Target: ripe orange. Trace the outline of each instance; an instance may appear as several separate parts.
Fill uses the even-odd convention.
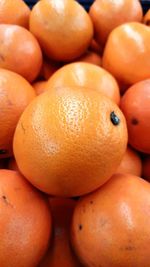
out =
[[[48,80],[54,73],[56,71],[60,68],[60,63],[52,61],[52,60],[45,59],[44,58],[43,63],[41,70],[40,75],[43,79]]]
[[[150,26],[150,8],[145,15],[143,19],[143,23],[147,25],[148,26]]]
[[[25,3],[23,0],[14,0],[16,1],[10,0],[1,0],[0,3],[0,24],[4,23],[7,24],[14,24],[19,25],[23,27],[28,28],[29,24],[30,9],[29,8]]]
[[[144,157],[142,168],[142,177],[146,179],[150,182],[150,155],[148,156],[145,158]]]
[[[121,108],[126,118],[127,122],[128,129],[129,135],[129,143],[136,149],[142,152],[149,153],[150,153],[150,122],[149,124],[150,118],[150,78],[149,80],[145,80],[138,83],[134,85],[127,90],[122,98],[121,103]]]
[[[42,93],[45,93],[43,92],[47,91],[46,84],[47,86],[47,81],[39,81],[32,84],[32,85],[35,90],[36,94],[39,95]]]
[[[42,63],[42,53],[39,45],[36,39],[35,38],[29,31],[22,27],[15,25],[0,24],[0,68],[2,68],[10,70],[15,72],[19,74],[31,82],[36,78],[40,71]]]
[[[72,224],[72,242],[77,254],[87,267],[98,267],[102,266],[109,267],[150,267],[149,263],[150,247],[147,245],[150,241],[150,231],[149,227],[150,223],[150,184],[139,177],[125,174],[119,174],[114,176],[103,186],[98,190],[93,193],[81,198],[77,204],[74,212]]]
[[[117,27],[110,34],[104,50],[103,61],[103,67],[111,73],[120,81],[126,84],[133,84],[140,81],[145,79],[150,78],[150,51],[149,47],[150,39],[150,28],[143,24],[136,22],[131,23],[127,23]]]
[[[24,78],[17,74],[7,70],[1,69],[0,70],[0,124],[0,158],[12,156],[12,142],[13,136],[18,120],[26,106],[34,99],[35,95],[34,89],[33,88]]]
[[[99,66],[101,66],[102,60],[100,56],[96,53],[91,51],[87,51],[86,53],[76,60],[77,61],[85,62],[93,64]]]
[[[143,14],[142,9],[142,7],[139,1],[140,0],[120,0],[122,1],[116,0],[95,0],[90,9],[89,13],[94,25],[95,35],[95,39],[96,39],[98,43],[104,45],[109,35],[113,29],[122,24],[128,22],[132,22],[134,21],[141,22]]]
[[[52,213],[53,223],[53,235],[49,249],[42,263],[39,267],[79,267],[81,266],[74,254],[71,248],[70,243],[70,225],[73,212],[76,203],[74,200],[68,199],[57,198],[54,198],[50,199],[50,204]]]
[[[40,193],[27,182],[18,172],[7,170],[0,170],[0,199],[1,197],[0,206],[1,213],[0,220],[0,267],[17,267],[33,267],[37,266],[44,255],[47,249],[48,244],[51,233],[51,216],[50,211],[48,205],[44,196]]]
[[[30,182],[39,189],[52,195],[63,196],[78,196],[90,192],[105,183],[116,170],[120,163],[126,149],[127,137],[127,131],[124,116],[116,104],[102,94],[91,89],[76,87],[64,87],[49,91],[37,97],[27,108],[22,115],[20,120],[17,126],[14,138],[14,153],[19,169]]]
[[[65,0],[47,0],[43,1],[39,1],[33,8],[31,12],[30,21],[30,31],[35,35],[39,42],[45,54],[50,58],[59,61],[70,61],[78,57],[84,53],[88,47],[92,39],[93,35],[93,26],[90,17],[81,5],[75,1]]]
[[[142,172],[142,162],[140,157],[137,152],[132,149],[129,147],[128,147],[121,162],[121,163],[118,168],[116,172],[117,173],[121,173],[125,174],[126,173],[138,176],[140,177]]]
[[[73,63],[66,65],[58,70],[49,80],[47,84],[47,87],[51,89],[52,88],[71,86],[79,86],[83,88],[90,88],[101,93],[103,93],[110,98],[115,102],[118,104],[120,103],[120,94],[118,85],[116,81],[113,76],[103,69],[99,67],[92,64],[81,62],[75,62],[77,63]]]
[[[8,164],[8,169],[10,170],[19,171],[16,161],[14,158],[10,158]]]

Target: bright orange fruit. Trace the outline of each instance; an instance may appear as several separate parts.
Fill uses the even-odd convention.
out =
[[[102,187],[93,193],[83,197],[77,203],[74,213],[72,223],[72,244],[77,254],[85,266],[92,267],[98,267],[102,266],[109,267],[134,267],[132,266],[141,267],[148,267],[149,263],[150,247],[147,245],[150,241],[150,232],[149,228],[150,222],[150,184],[142,179],[138,177],[128,174],[119,174],[114,176]]]
[[[50,58],[59,61],[70,61],[81,56],[85,52],[89,45],[92,39],[93,35],[93,26],[90,18],[88,14],[84,9],[77,1],[63,0],[45,0],[43,1],[39,1],[33,8],[31,12],[30,19],[30,31],[35,35],[39,42],[45,54]]]
[[[22,115],[16,129],[14,140],[14,152],[17,163],[20,170],[29,181],[35,186],[43,191],[52,195],[63,196],[76,196],[84,194],[94,190],[106,182],[116,170],[121,161],[126,149],[127,139],[127,134],[126,123],[123,114],[115,103],[105,96],[94,90],[81,88],[64,87],[46,92],[37,97],[27,108]]]
[[[22,175],[17,172],[8,170],[0,170],[0,208],[1,212],[0,221],[0,267],[17,267],[33,267],[37,266],[47,250],[49,239],[51,235],[51,218],[50,209],[46,200],[44,196],[27,182]]]

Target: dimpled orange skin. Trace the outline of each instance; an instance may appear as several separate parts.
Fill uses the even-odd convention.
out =
[[[32,82],[38,75],[40,71],[42,64],[42,53],[39,45],[37,41],[33,35],[27,30],[24,28],[17,25],[4,24],[0,24],[0,68],[2,68],[10,70],[15,72],[19,74],[25,78],[30,82]]]
[[[30,9],[29,8],[25,3],[23,0],[14,0],[16,1],[8,0],[1,0],[0,3],[0,24],[2,23],[19,25],[23,27],[28,28],[29,24]]]
[[[150,232],[149,228],[150,220],[150,184],[139,177],[126,174],[117,174],[98,190],[82,198],[77,204],[74,213],[72,223],[72,244],[77,254],[87,267],[146,267],[150,267],[149,263],[150,247],[147,245],[150,241]]]
[[[126,173],[138,176],[140,177],[142,172],[142,162],[140,157],[137,152],[132,149],[133,148],[127,147],[127,149],[121,162],[121,163],[118,168],[116,172],[117,173],[124,173],[122,174]]]
[[[49,207],[47,202],[43,195],[33,187],[25,180],[23,176],[17,172],[8,170],[0,170],[0,199],[1,197],[0,206],[1,213],[0,220],[0,267],[9,267],[7,266],[15,267],[17,266],[22,267],[33,267],[37,266],[44,255],[47,249],[48,244],[51,233],[51,216]]]
[[[74,59],[80,56],[85,52],[89,45],[92,39],[93,35],[93,26],[90,17],[81,5],[75,1],[65,0],[61,0],[61,2],[58,0],[45,0],[37,3],[34,7],[31,12],[30,19],[30,31],[35,35],[39,42],[45,54],[50,58],[59,61],[69,61]]]
[[[70,228],[71,220],[74,208],[76,203],[74,200],[70,199],[57,198],[53,198],[51,199],[50,200],[50,204],[52,213],[53,223],[53,237],[51,241],[51,244],[47,253],[42,263],[39,267],[81,267],[81,265],[78,261],[71,248],[70,241]]]
[[[120,0],[122,1],[114,0],[106,0],[108,1],[102,0],[95,0],[90,9],[89,13],[93,23],[94,25],[95,37],[96,41],[102,45],[106,43],[108,36],[113,29],[122,24],[127,22],[131,22],[135,21],[140,22],[142,21],[143,12],[142,11],[142,7],[139,1],[137,0]]]
[[[14,152],[17,163],[20,170],[29,181],[39,189],[52,195],[69,197],[70,196],[78,196],[90,192],[105,183],[115,171],[120,163],[126,149],[127,139],[127,132],[125,119],[122,113],[116,104],[98,92],[88,89],[66,87],[47,92],[39,96],[28,107],[22,115],[20,120],[17,126],[14,138]],[[110,118],[113,111],[121,121],[118,125],[114,125]]]
[[[32,84],[32,85],[35,90],[36,94],[39,95],[42,93],[45,93],[43,92],[47,91],[46,84],[47,86],[47,81],[39,81]]]
[[[102,61],[100,56],[96,53],[91,51],[87,51],[84,55],[77,59],[77,61],[80,61],[93,64],[99,66],[101,66]]]
[[[129,138],[129,144],[131,144],[131,146],[139,151],[150,154],[150,122],[149,124],[150,118],[150,79],[148,80],[142,81],[134,85],[128,89],[122,98],[121,101],[120,107],[124,114],[126,118],[128,128]]]
[[[145,158],[144,157],[142,168],[142,177],[143,177],[149,181],[150,183],[150,155],[148,156]]]
[[[150,45],[149,47],[150,39],[150,28],[143,24],[136,22],[131,23],[127,23],[120,26],[114,29],[109,36],[108,40],[105,47],[103,56],[102,65],[106,69],[111,73],[120,81],[126,84],[133,84],[140,81],[145,79],[150,78]]]
[[[146,13],[143,19],[143,23],[147,25],[148,26],[150,26],[150,8]]]
[[[112,75],[100,67],[89,63],[79,62],[75,62],[77,63],[73,63],[66,65],[58,70],[48,81],[47,86],[49,89],[54,88],[68,86],[79,86],[83,88],[90,88],[101,93],[103,93],[108,97],[118,104],[120,103],[120,94],[118,85],[116,81]]]
[[[17,74],[13,72],[4,69],[0,69],[0,130],[0,158],[3,158],[11,156],[13,152],[12,151],[12,141],[15,129],[18,121],[22,113],[26,107],[34,98],[36,96],[33,88],[24,78]]]

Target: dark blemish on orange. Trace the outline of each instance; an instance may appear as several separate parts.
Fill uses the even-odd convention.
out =
[[[7,153],[7,150],[5,149],[0,149],[0,154],[3,155]]]
[[[1,54],[0,55],[0,59],[1,61],[5,61],[5,57]]]
[[[133,125],[137,125],[139,122],[136,118],[132,118],[131,122]]]
[[[111,122],[114,123],[112,124],[116,126],[120,124],[120,120],[117,115],[116,115],[114,111],[112,112],[111,112],[110,116]]]
[[[23,123],[21,123],[21,127],[25,135],[25,131],[26,131],[23,125]]]
[[[90,201],[90,204],[93,204],[93,201]]]
[[[82,224],[79,224],[79,230],[81,231],[83,228]]]

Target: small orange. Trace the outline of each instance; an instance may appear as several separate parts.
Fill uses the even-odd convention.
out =
[[[70,245],[70,228],[71,220],[74,208],[76,203],[75,201],[70,199],[56,198],[51,198],[50,200],[50,204],[52,213],[53,225],[53,234],[50,246],[46,256],[45,257],[42,263],[39,267],[79,267],[81,266],[74,254]]]
[[[22,115],[16,129],[14,140],[14,153],[19,169],[30,182],[39,189],[52,195],[69,197],[85,194],[95,189],[105,183],[117,169],[126,150],[127,136],[126,122],[122,113],[116,104],[108,98],[94,90],[77,87],[64,87],[51,90],[37,97],[27,108]]]
[[[122,98],[120,106],[126,118],[128,128],[129,136],[129,144],[133,146],[136,149],[142,152],[146,153],[150,153],[150,99],[150,78],[149,80],[145,80],[138,83],[129,88],[125,93]]]
[[[79,61],[93,64],[99,66],[101,66],[102,60],[100,56],[96,53],[91,51],[87,51],[86,53],[76,60],[77,61]]]
[[[12,141],[14,132],[18,121],[23,111],[30,102],[34,99],[35,95],[34,89],[33,88],[24,78],[17,74],[7,70],[1,69],[0,70],[0,124],[0,158],[12,156]]]
[[[46,84],[47,86],[47,81],[39,81],[32,84],[32,85],[35,90],[36,94],[39,95],[42,93],[45,93],[43,92],[47,91]]]
[[[150,26],[150,8],[145,15],[143,19],[143,23],[147,25],[148,26]]]
[[[48,80],[54,73],[56,71],[60,68],[61,64],[57,62],[51,61],[53,60],[45,59],[44,58],[43,63],[41,70],[40,75],[43,79]]]
[[[15,72],[19,74],[31,82],[37,77],[40,71],[42,64],[42,53],[39,45],[37,41],[33,35],[27,30],[24,28],[17,25],[0,24],[0,68],[2,68],[10,70]]]
[[[39,42],[44,52],[48,57],[57,61],[70,61],[80,56],[85,52],[89,45],[92,39],[93,35],[93,26],[90,18],[88,14],[84,9],[79,3],[75,1],[65,0],[46,0],[42,1],[39,1],[33,8],[31,12],[30,19],[30,31],[35,35]]]
[[[95,38],[99,44],[104,45],[109,35],[113,29],[122,24],[128,22],[132,22],[134,21],[141,22],[143,16],[142,7],[139,0],[112,0],[95,0],[90,9],[89,13],[94,25],[95,34]]]
[[[142,172],[142,162],[140,157],[137,152],[132,149],[129,147],[128,147],[121,162],[121,163],[118,168],[116,172],[117,173],[121,173],[125,174],[126,173],[138,176],[140,177]]]
[[[110,34],[104,50],[103,59],[103,67],[111,73],[120,81],[128,85],[133,84],[142,80],[150,78],[150,50],[149,46],[150,40],[150,28],[143,24],[136,22],[131,23],[127,23],[117,27]]]
[[[143,159],[142,173],[142,177],[146,179],[150,182],[150,155],[146,157]]]
[[[149,257],[150,253],[150,247],[146,244],[150,243],[150,196],[150,184],[143,179],[129,174],[117,174],[110,179],[105,185],[93,193],[81,198],[77,203],[74,213],[72,223],[72,244],[77,254],[85,266],[90,267],[150,267]]]
[[[17,172],[8,170],[0,170],[0,209],[1,213],[0,218],[0,266],[3,267],[33,267],[37,266],[43,257],[48,247],[49,239],[51,235],[51,215],[49,207],[45,197],[25,180],[23,176]]]
[[[17,165],[16,160],[14,158],[10,158],[9,162],[8,163],[8,169],[10,170],[19,171],[19,169]]]
[[[19,25],[23,27],[28,28],[29,26],[29,22],[30,10],[28,6],[27,6],[23,0],[1,0],[0,3],[0,24],[4,23],[7,24],[14,24]]]
[[[83,88],[90,88],[101,93],[103,93],[108,97],[118,104],[120,103],[120,94],[118,85],[114,77],[109,73],[102,68],[98,66],[89,63],[79,62],[75,62],[77,63],[73,63],[66,65],[58,70],[49,80],[47,84],[47,87],[51,89],[52,88],[71,86],[79,86]]]

